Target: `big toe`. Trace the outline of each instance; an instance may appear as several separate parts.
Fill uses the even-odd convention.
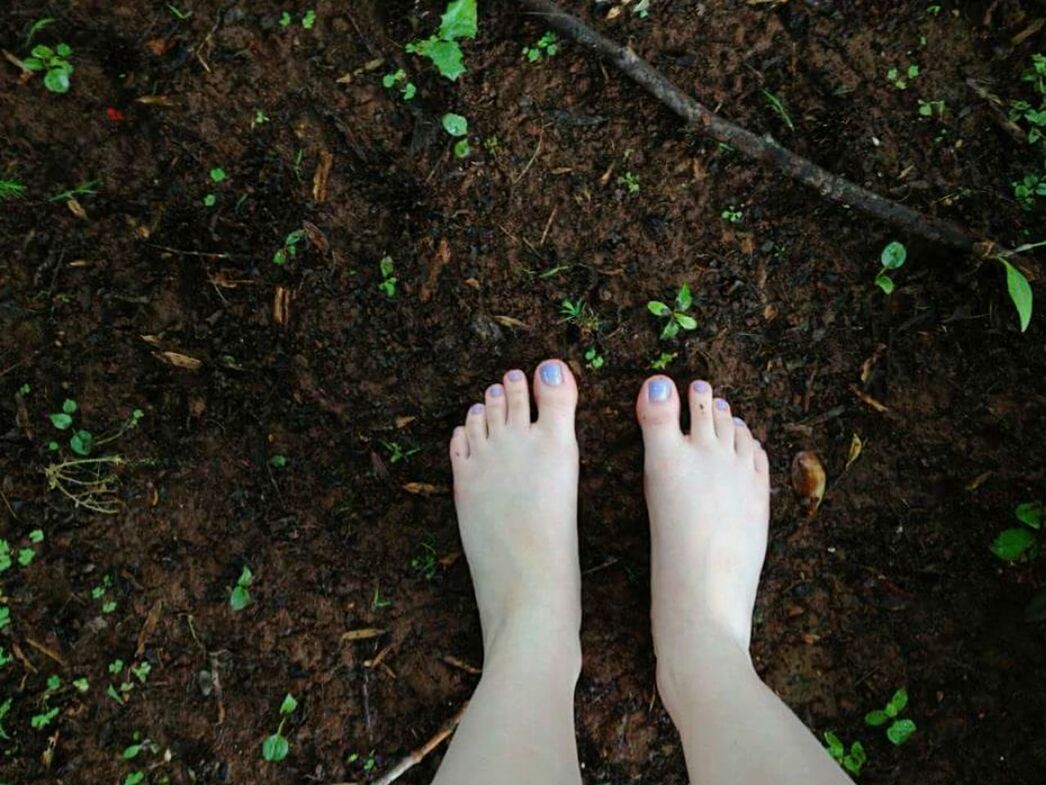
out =
[[[637,416],[643,433],[644,443],[648,449],[664,445],[677,444],[682,437],[680,425],[680,402],[675,383],[667,377],[658,375],[647,379],[641,388],[636,405]]]
[[[565,363],[557,359],[543,361],[537,368],[534,375],[533,390],[538,409],[537,426],[548,431],[573,435],[574,423],[578,394],[577,384],[571,372]]]

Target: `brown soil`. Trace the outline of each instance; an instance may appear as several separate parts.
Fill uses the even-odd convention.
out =
[[[1020,335],[1000,272],[896,235],[699,139],[625,80],[569,45],[549,63],[524,64],[519,51],[544,31],[505,3],[483,3],[480,36],[465,46],[468,75],[452,86],[401,47],[437,25],[438,2],[316,2],[316,28],[300,28],[300,3],[182,1],[188,21],[144,0],[9,1],[0,12],[0,48],[25,56],[24,31],[39,17],[57,18],[36,40],[74,47],[73,90],[59,97],[0,61],[0,175],[25,181],[28,198],[0,205],[0,409],[3,415],[1,535],[21,547],[32,528],[46,532],[34,563],[2,575],[11,618],[0,645],[19,655],[0,671],[3,694],[13,700],[0,744],[0,782],[109,783],[140,767],[153,783],[327,783],[370,780],[429,737],[469,696],[477,677],[444,660],[481,664],[479,626],[454,519],[444,442],[470,402],[506,369],[561,355],[580,377],[585,666],[577,698],[578,735],[587,783],[686,782],[680,743],[654,694],[647,612],[647,540],[633,395],[659,351],[674,350],[673,377],[713,379],[766,442],[776,474],[773,538],[758,606],[755,651],[760,672],[813,730],[865,741],[868,783],[1041,783],[1046,780],[1046,627],[1021,621],[1043,566],[1006,567],[987,548],[1019,503],[1043,494],[1043,317]],[[991,106],[965,84],[971,77],[1008,100],[1026,90],[1019,78],[1042,34],[1011,44],[1042,13],[1038,3],[965,2],[928,15],[925,2],[654,0],[650,19],[589,17],[713,107],[866,186],[1013,244],[1037,239],[1045,223],[1013,202],[1010,184],[1036,162],[996,124]],[[76,426],[105,434],[141,407],[143,423],[106,447],[122,454],[119,515],[89,514],[46,486],[52,414],[66,397],[77,400]],[[817,450],[829,471],[828,497],[814,519],[805,521],[786,479],[794,452]],[[644,304],[691,285],[699,329],[666,346]],[[918,733],[898,749],[861,719],[905,684]],[[292,749],[283,764],[262,763],[260,748],[288,691],[300,701],[284,730]],[[891,239],[909,241],[909,258],[889,299],[873,286],[879,251]],[[122,706],[105,694],[114,659],[153,666]],[[473,155],[456,161],[438,118],[451,109],[469,117]],[[413,76],[420,96],[407,105],[380,83],[399,64]],[[253,570],[252,605],[235,614],[227,598],[244,564]],[[285,267],[271,263],[286,234],[306,226],[309,237]],[[562,299],[585,299],[599,325],[564,323]],[[907,92],[892,88],[884,72],[915,61],[923,73]],[[394,300],[379,290],[379,258],[393,256],[399,283]],[[161,749],[127,762],[120,755],[137,731]],[[947,102],[942,120],[919,118],[916,97]],[[795,132],[766,105],[764,87],[786,102]],[[427,783],[439,762],[439,751],[401,781]],[[49,196],[95,179],[97,193],[49,202]],[[61,711],[45,730],[32,730],[29,719],[49,706]],[[430,578],[411,565],[430,548],[439,560]],[[314,192],[314,172],[332,160],[325,196]],[[375,626],[379,638],[343,642],[342,633]],[[584,364],[591,345],[607,358],[598,372]],[[195,358],[198,368],[175,367],[165,351]],[[633,196],[617,180],[627,170],[640,178]],[[393,463],[387,443],[419,452]],[[43,695],[52,672],[64,681],[56,695]],[[853,434],[865,447],[847,470]],[[744,213],[738,225],[720,218],[728,206]],[[91,595],[106,575],[113,585],[103,599]],[[296,14],[288,30],[276,21],[286,6]],[[279,296],[290,310],[282,325],[273,310]]]

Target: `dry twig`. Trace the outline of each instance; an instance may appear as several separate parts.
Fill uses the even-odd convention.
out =
[[[468,706],[467,701],[453,717],[444,724],[439,731],[422,746],[413,751],[382,776],[373,782],[373,785],[390,785],[397,780],[409,770],[421,762],[437,747],[454,732]]]

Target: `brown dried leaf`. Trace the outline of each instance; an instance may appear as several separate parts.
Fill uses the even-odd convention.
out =
[[[178,352],[168,351],[154,353],[156,357],[161,360],[176,367],[194,371],[199,370],[203,362],[196,358]]]
[[[139,633],[137,641],[137,645],[135,654],[136,658],[142,657],[149,638],[154,631],[162,615],[163,605],[162,597],[153,604]]]
[[[282,286],[277,286],[274,293],[273,306],[273,318],[276,323],[282,326],[286,325],[289,319],[290,303],[291,295],[290,290]]]
[[[529,330],[529,326],[526,323],[516,318],[506,315],[494,315],[494,320],[503,326],[515,329]]]
[[[341,642],[347,642],[371,639],[385,634],[386,630],[377,628],[363,628],[344,632],[341,636]]]
[[[847,470],[853,462],[858,458],[862,451],[863,447],[863,443],[858,434],[854,431],[849,450],[846,466]]]
[[[795,455],[792,464],[791,476],[793,488],[798,498],[805,506],[808,516],[812,516],[821,504],[824,496],[826,485],[826,474],[823,465],[815,452],[811,451],[801,451]]]
[[[418,418],[415,416],[397,416],[394,421],[396,429],[401,429],[405,427],[416,420]]]
[[[322,150],[319,155],[319,159],[314,173],[312,190],[313,198],[317,203],[321,203],[326,202],[328,181],[334,158],[333,154],[326,150]]]
[[[136,98],[136,102],[146,105],[159,106],[165,108],[173,108],[177,105],[172,97],[164,95],[147,95]]]
[[[66,203],[68,208],[76,217],[85,220],[89,219],[85,210],[78,200],[71,196]]]
[[[308,238],[310,244],[323,254],[326,254],[330,248],[330,244],[325,234],[314,224],[308,221],[303,221],[302,225]]]
[[[401,486],[403,490],[416,495],[427,495],[448,493],[449,489],[444,486],[439,486],[428,483],[420,482],[409,482]]]
[[[889,408],[876,399],[859,389],[856,384],[851,384],[850,389],[861,401],[878,412],[883,413],[888,412]]]

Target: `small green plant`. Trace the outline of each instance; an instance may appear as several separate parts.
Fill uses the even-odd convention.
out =
[[[855,776],[859,775],[864,765],[867,761],[867,755],[860,741],[855,741],[851,744],[849,752],[847,752],[844,743],[834,732],[829,731],[824,733],[826,748],[830,756],[848,772]]]
[[[301,26],[306,30],[311,30],[315,25],[317,18],[316,10],[310,9],[305,12],[301,21]]]
[[[27,188],[20,182],[15,180],[0,179],[0,201],[19,199],[23,198]]]
[[[280,16],[278,22],[279,26],[286,29],[292,24],[293,20],[290,11],[283,11]]]
[[[458,39],[474,39],[478,30],[476,0],[451,0],[441,19],[441,24],[436,34],[427,39],[414,41],[406,45],[406,51],[426,57],[433,63],[441,75],[449,80],[454,81],[466,71],[463,60],[463,55]]]
[[[394,464],[408,460],[412,456],[420,451],[420,448],[411,448],[405,449],[398,442],[381,441],[382,444],[389,454],[390,463]]]
[[[427,580],[431,580],[436,576],[438,569],[438,564],[436,550],[430,536],[427,540],[420,543],[420,551],[410,562],[411,568]]]
[[[721,212],[721,219],[732,224],[739,224],[743,219],[743,212],[732,205]]]
[[[406,73],[402,68],[385,75],[382,80],[383,86],[387,89],[398,89],[404,101],[411,101],[416,95],[417,89],[413,82],[409,81]]]
[[[270,118],[263,109],[255,109],[252,116],[251,125],[252,130],[256,127],[270,122]]]
[[[392,605],[393,601],[382,595],[380,591],[380,587],[376,586],[372,601],[372,608],[375,610],[379,610]]]
[[[946,105],[943,100],[929,101],[918,99],[918,114],[922,117],[931,118],[936,114],[938,118],[942,118],[946,109]]]
[[[573,300],[565,299],[561,302],[560,312],[564,317],[565,322],[574,323],[585,333],[596,331],[600,325],[599,319],[583,299]]]
[[[288,693],[281,704],[279,712],[281,718],[276,732],[265,739],[262,745],[262,753],[263,759],[269,762],[280,762],[286,758],[290,748],[289,741],[281,734],[288,716],[296,710],[298,703],[292,695]]]
[[[75,70],[69,60],[74,51],[65,43],[60,43],[54,49],[44,45],[38,45],[31,50],[31,56],[21,61],[22,66],[27,70],[37,72],[44,71],[44,86],[51,92],[61,94],[67,93],[70,88],[70,77]]]
[[[906,689],[903,687],[898,689],[883,708],[869,712],[865,717],[865,722],[868,726],[877,728],[889,725],[886,729],[886,734],[889,740],[897,747],[903,744],[916,732],[916,725],[912,720],[901,718],[900,713],[908,706],[908,694]]]
[[[238,612],[243,610],[251,603],[251,595],[249,589],[253,581],[253,573],[245,564],[235,586],[232,590],[230,596],[230,605],[234,611]]]
[[[650,365],[651,368],[657,370],[665,370],[676,357],[678,353],[672,352],[662,351],[657,358],[652,361]]]
[[[284,239],[283,246],[274,253],[273,259],[273,263],[279,266],[284,265],[288,260],[296,257],[298,253],[300,244],[305,240],[306,234],[304,230],[300,229],[290,232]]]
[[[93,195],[98,193],[97,187],[100,183],[99,179],[82,183],[71,189],[64,191],[58,193],[48,199],[49,202],[65,201],[75,197]]]
[[[880,255],[881,269],[875,279],[875,283],[885,294],[891,295],[895,288],[894,282],[888,273],[903,266],[907,257],[907,249],[901,242],[893,241],[884,247]]]
[[[617,184],[624,187],[629,194],[633,195],[640,192],[641,186],[639,177],[630,171],[627,171],[617,178]]]
[[[378,288],[390,299],[395,298],[398,280],[394,273],[394,262],[391,256],[385,255],[379,262],[379,270],[383,280],[378,284]]]
[[[598,370],[604,366],[605,360],[602,354],[598,351],[597,347],[593,346],[585,351],[584,357],[586,361],[586,367],[592,370]]]
[[[1026,502],[1016,506],[1015,515],[1020,525],[1009,528],[999,533],[991,547],[992,552],[1000,559],[1010,562],[1014,562],[1024,559],[1033,559],[1040,553],[1039,537],[1046,514],[1046,505],[1042,502]]]
[[[60,707],[54,707],[43,712],[36,714],[31,717],[30,724],[33,729],[41,730],[47,727],[58,715],[60,711]]]
[[[176,19],[180,21],[186,21],[193,15],[193,11],[185,12],[181,11],[178,7],[172,4],[167,4],[167,8]]]
[[[269,458],[269,465],[274,468],[279,469],[287,468],[288,463],[288,459],[284,454],[276,453]]]
[[[467,157],[471,151],[467,137],[468,131],[468,122],[466,118],[460,115],[453,113],[446,113],[442,119],[442,125],[445,131],[452,137],[458,139],[453,148],[456,157],[461,158]]]
[[[686,313],[690,310],[693,301],[689,286],[684,283],[677,292],[673,308],[660,301],[652,300],[647,303],[647,308],[653,315],[667,320],[660,336],[661,340],[668,340],[678,335],[681,330],[691,331],[697,328],[697,321]]]
[[[886,76],[887,80],[898,90],[906,90],[910,82],[917,78],[920,74],[920,67],[916,64],[910,64],[903,72],[899,69],[895,67],[891,67],[888,71]]]
[[[546,31],[538,41],[532,46],[527,46],[523,47],[523,54],[527,61],[533,63],[540,62],[546,57],[550,58],[555,56],[559,50],[558,38],[554,32],[550,31]]]
[[[795,127],[789,113],[780,98],[770,91],[766,89],[762,90],[764,96],[772,110],[777,114],[791,131],[795,132]]]
[[[216,185],[221,183],[227,179],[227,173],[220,167],[215,167],[210,170],[209,175],[211,182]],[[208,193],[203,197],[203,202],[206,207],[214,207],[217,202],[217,195],[213,193]]]

